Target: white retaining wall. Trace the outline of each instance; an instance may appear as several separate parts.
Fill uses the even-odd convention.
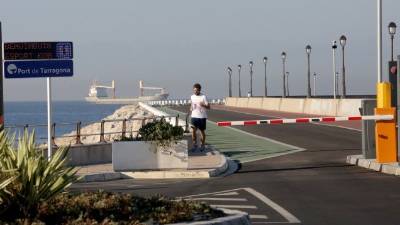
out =
[[[250,98],[246,97],[239,98],[235,97],[229,97],[225,99],[226,106],[236,107],[251,108],[269,110],[298,113],[321,115],[332,116],[345,116],[360,115],[359,108],[361,107],[361,103],[362,99],[332,99],[300,98],[270,98],[254,97]]]

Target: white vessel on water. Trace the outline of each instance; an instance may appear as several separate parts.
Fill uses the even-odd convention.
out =
[[[158,87],[145,87],[142,80],[139,81],[140,96],[133,98],[117,98],[115,93],[116,93],[115,81],[113,79],[111,86],[99,85],[94,81],[90,88],[88,96],[84,99],[89,102],[92,102],[98,104],[133,104],[139,102],[155,101],[159,100],[163,100],[167,99],[169,95],[164,88]],[[145,95],[145,90],[149,90],[159,92],[152,95]]]

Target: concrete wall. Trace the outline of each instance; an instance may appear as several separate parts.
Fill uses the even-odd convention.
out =
[[[300,113],[320,115],[333,116],[339,116],[360,115],[359,110],[361,103],[362,99],[336,99],[296,98],[260,98],[252,97],[254,98],[242,97],[243,98],[230,97],[225,100],[227,106],[235,107],[252,108],[259,109],[280,111],[287,112]]]

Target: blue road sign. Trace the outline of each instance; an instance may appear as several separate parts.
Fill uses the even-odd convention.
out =
[[[34,60],[35,61],[4,61],[4,70],[5,78],[26,78],[47,77],[68,77],[73,76],[73,60],[42,60],[38,61]]]

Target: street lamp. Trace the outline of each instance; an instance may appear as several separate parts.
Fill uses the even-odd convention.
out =
[[[229,97],[232,97],[232,88],[231,90],[232,82],[231,84],[232,69],[229,67],[227,67],[227,70],[229,78]]]
[[[314,71],[313,78],[313,82],[314,80],[313,85],[313,95],[315,98],[316,94],[316,77],[317,75]]]
[[[338,85],[339,81],[339,72],[336,72],[336,79],[335,77],[336,81],[335,79],[336,88],[337,92],[336,93],[340,92],[339,91],[339,83]]]
[[[332,67],[333,65],[333,98],[336,99],[336,65],[335,56],[335,52],[337,48],[336,41],[332,41],[332,51],[333,63]]]
[[[346,43],[347,39],[345,35],[342,35],[340,38],[340,44],[342,48],[342,96],[340,97],[345,98],[346,98],[346,87],[345,68],[344,53],[345,55],[344,50]]]
[[[289,87],[289,72],[286,72],[286,76],[287,88],[287,96],[289,97],[290,96]]]
[[[286,54],[287,53],[283,52],[282,51],[281,56],[283,64],[283,98],[287,97],[286,96],[286,86],[285,82],[286,84],[285,72],[285,68]]]
[[[307,80],[307,98],[311,97],[311,93],[310,76],[310,61],[311,47],[312,46],[308,45],[307,44],[306,49],[308,63]]]
[[[396,32],[396,27],[397,27],[395,23],[394,22],[390,22],[388,26],[390,37],[391,35],[391,61],[394,61],[393,52],[393,44],[394,36]]]
[[[253,95],[252,83],[253,71],[253,61],[251,61],[249,62],[250,70],[250,97],[254,96]]]
[[[267,74],[266,70],[267,62],[268,58],[266,57],[264,57],[263,60],[265,68],[265,75],[264,80],[265,94],[264,94],[266,98],[267,96]]]
[[[241,70],[241,66],[239,63],[238,67],[239,81],[238,87],[239,91],[238,89],[239,97],[241,97],[241,80],[240,76]]]

